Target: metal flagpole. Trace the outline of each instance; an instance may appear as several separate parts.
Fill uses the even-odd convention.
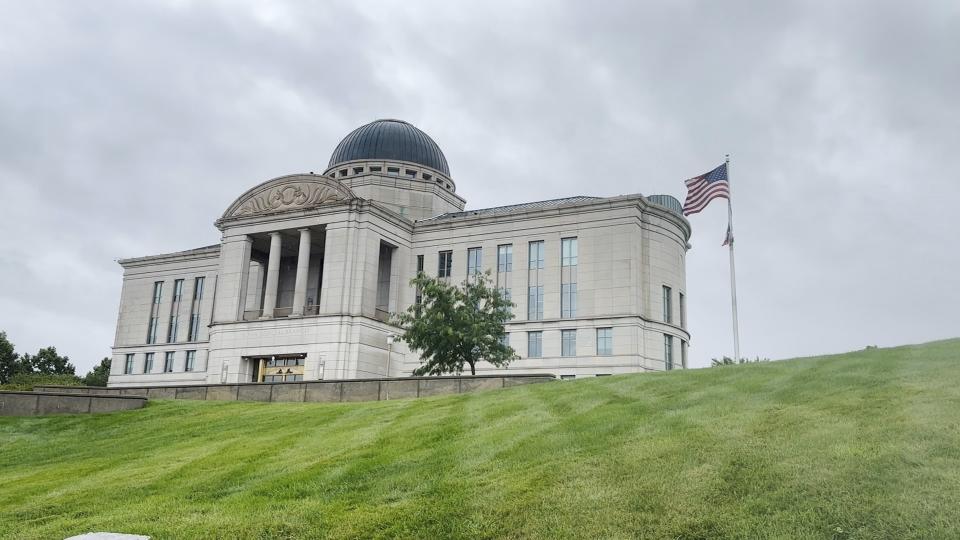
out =
[[[732,202],[732,185],[730,171],[730,163],[729,154],[727,154],[725,159],[728,187],[728,239],[730,266],[733,336],[734,340],[734,362],[739,362],[740,358],[739,342],[738,319],[735,270],[733,221]]]

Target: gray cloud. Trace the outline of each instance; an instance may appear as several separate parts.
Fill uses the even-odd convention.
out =
[[[122,277],[114,259],[214,244],[219,238],[212,222],[239,193],[265,179],[291,172],[322,170],[338,140],[356,126],[379,117],[403,117],[430,133],[446,153],[461,193],[473,208],[578,194],[667,193],[683,198],[682,179],[704,172],[732,153],[743,353],[783,357],[949,337],[960,333],[958,251],[960,183],[952,154],[960,145],[960,115],[953,96],[960,87],[960,12],[953,2],[812,4],[803,2],[525,3],[273,3],[248,5],[181,2],[11,4],[0,5],[0,201],[4,202],[0,255],[0,324],[23,352],[53,343],[84,370],[109,353]],[[726,210],[718,203],[693,218],[693,248],[688,256],[688,293],[694,365],[731,351],[727,253],[721,246]]]

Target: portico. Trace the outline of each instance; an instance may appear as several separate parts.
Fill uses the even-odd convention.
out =
[[[325,230],[322,226],[306,227],[251,234],[249,257],[245,263],[241,258],[238,264],[248,266],[248,282],[242,320],[255,320],[285,317],[298,317],[318,314],[322,286],[325,240]],[[236,270],[242,273],[242,267]]]

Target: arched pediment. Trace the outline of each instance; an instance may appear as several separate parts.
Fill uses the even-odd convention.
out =
[[[241,196],[226,210],[221,219],[267,214],[284,211],[302,209],[347,201],[356,198],[351,190],[335,179],[311,174],[297,174],[276,178],[263,183],[249,190]]]

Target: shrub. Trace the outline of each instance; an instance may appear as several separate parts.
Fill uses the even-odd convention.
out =
[[[2,385],[2,389],[13,390],[31,391],[36,386],[60,385],[65,386],[78,386],[82,384],[81,379],[74,375],[68,374],[50,374],[28,373],[19,373],[11,377],[8,384]]]

